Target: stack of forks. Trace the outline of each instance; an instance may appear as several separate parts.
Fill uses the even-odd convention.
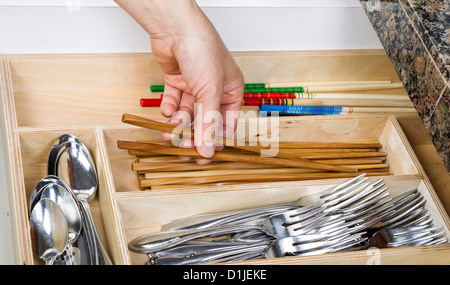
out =
[[[207,264],[291,256],[297,256],[366,249],[372,247],[382,248],[437,244],[447,242],[446,234],[443,227],[434,226],[432,219],[425,206],[425,200],[417,188],[412,189],[392,198],[382,179],[372,183],[363,174],[325,192],[305,197],[291,204],[279,205],[230,213],[220,213],[186,218],[166,225],[161,233],[145,235],[134,240],[128,245],[131,251],[148,254],[149,258],[148,264]]]

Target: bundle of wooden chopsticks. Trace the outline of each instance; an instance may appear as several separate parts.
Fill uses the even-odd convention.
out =
[[[389,80],[381,81],[363,81],[354,80],[350,81],[327,81],[305,82],[276,82],[254,83],[245,83],[242,106],[258,106],[260,113],[265,115],[278,113],[285,115],[341,115],[363,113],[415,113],[416,111],[412,102],[407,94],[403,92],[396,94],[382,94],[387,90],[396,90],[400,91],[405,88],[402,83],[395,83]],[[162,101],[165,84],[151,84],[150,89],[153,98],[142,98],[139,104],[143,107],[153,107],[160,106]],[[366,93],[370,91],[374,92],[372,94]]]
[[[205,165],[198,165],[194,159],[188,160],[180,160],[178,156],[186,156],[194,158],[201,158],[196,149],[175,147],[171,141],[158,140],[154,141],[135,141],[117,140],[117,147],[128,151],[130,155],[135,155],[137,159],[132,165],[132,170],[137,172],[139,183],[141,189],[158,189],[182,187],[189,185],[210,185],[238,183],[285,181],[355,177],[363,172],[369,175],[390,175],[385,152],[380,151],[381,145],[378,141],[349,142],[279,142],[277,150],[270,155],[272,150],[260,145],[241,144],[233,140],[219,137],[218,139],[225,147],[222,151],[218,151],[210,158],[212,162]],[[129,114],[123,114],[122,122],[141,127],[166,132],[172,132],[176,126]],[[184,137],[193,138],[193,129],[185,128],[181,132]],[[260,156],[263,149],[265,156]]]

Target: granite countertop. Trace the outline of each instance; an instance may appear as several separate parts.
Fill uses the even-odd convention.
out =
[[[450,106],[450,7],[449,0],[359,0],[396,70],[398,75],[416,108],[418,113],[429,132],[431,138],[447,170],[450,175],[450,117],[449,112]]]

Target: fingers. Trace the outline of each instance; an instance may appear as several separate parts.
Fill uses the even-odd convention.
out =
[[[228,72],[226,74],[227,81],[224,86],[224,95],[222,99],[221,113],[224,118],[224,123],[223,136],[227,138],[231,138],[235,132],[239,119],[241,112],[242,99],[244,95],[244,89],[245,83],[243,74],[241,70],[240,70],[232,57],[230,57],[227,67],[225,67]]]
[[[224,119],[222,136],[226,138],[230,138],[234,135],[241,112],[241,99],[237,102],[229,104],[225,104],[221,106],[221,113]]]
[[[183,127],[188,127],[191,123],[193,119],[194,115],[193,107],[195,99],[190,93],[183,92],[179,101],[177,110],[171,114],[170,120],[166,123]],[[165,132],[160,133],[165,140],[175,139],[172,134]],[[169,108],[176,102],[176,98],[169,97],[167,100]],[[161,105],[161,109],[163,106],[163,103],[166,96],[165,92],[163,98]]]
[[[179,145],[180,148],[190,148],[190,149],[194,148],[194,145],[192,140],[190,139],[184,139]],[[186,156],[179,156],[180,160],[190,160],[191,158],[192,157]]]
[[[194,143],[199,154],[204,157],[208,158],[214,155],[216,148],[216,137],[220,136],[223,124],[222,117],[220,112],[221,100],[223,92],[223,83],[218,83],[210,82],[212,88],[208,86],[208,87],[201,90],[196,96],[196,102],[194,107],[196,115],[194,125]]]
[[[231,138],[235,131],[240,113],[240,99],[234,100],[222,100],[222,95],[219,90],[218,94],[209,93],[204,97],[201,96],[197,99],[189,93],[183,92],[179,101],[177,97],[168,96],[166,103],[171,107],[178,105],[178,109],[172,115],[168,123],[182,127],[187,127],[191,124],[195,113],[196,118],[194,126],[194,140],[179,138],[176,131],[172,133],[162,132],[163,139],[172,140],[173,144],[185,148],[196,148],[200,155],[205,158],[196,159],[198,164],[205,164],[211,162],[208,158],[214,155],[215,151],[223,150],[223,146],[216,143],[216,138],[219,136]],[[180,157],[181,160],[190,159],[189,157]],[[229,103],[222,105],[222,101]],[[163,99],[167,96],[165,92]]]
[[[192,149],[195,147],[194,144],[193,140],[189,139],[184,139],[179,145],[180,148],[187,148]],[[210,163],[211,161],[210,159],[202,158],[197,158],[195,159],[197,164],[202,165]],[[179,156],[179,159],[182,160],[189,160],[192,158],[188,156]]]
[[[240,114],[241,100],[239,96],[234,96],[238,99],[233,100],[227,99],[222,100],[222,91],[212,91],[204,93],[199,93],[198,98],[184,91],[178,100],[177,93],[168,92],[163,95],[163,101],[165,97],[165,107],[172,108],[178,104],[178,109],[173,113],[168,123],[182,127],[188,127],[192,121],[195,114],[194,135],[194,145],[199,153],[206,158],[213,156],[215,152],[223,149],[222,145],[216,143],[216,138],[220,136],[222,137],[231,138],[235,131]],[[168,133],[162,133],[162,137],[167,140],[173,140],[175,145],[179,145],[181,142],[176,135]],[[203,163],[209,162],[209,160],[197,160]],[[221,90],[221,88],[216,88],[212,90]]]
[[[161,102],[160,109],[162,115],[168,118],[172,117],[173,115],[178,109],[179,108],[181,99],[182,91],[167,84],[166,84],[164,88],[164,95]]]

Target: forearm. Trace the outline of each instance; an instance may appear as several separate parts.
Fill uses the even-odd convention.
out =
[[[161,111],[164,116],[174,119],[173,123],[179,124],[177,114],[184,110],[192,121],[195,117],[195,145],[202,156],[209,157],[214,154],[215,149],[214,142],[218,132],[224,133],[228,137],[234,133],[235,123],[230,124],[221,129],[221,123],[226,124],[227,120],[221,120],[220,116],[225,119],[228,112],[236,112],[240,110],[244,86],[244,82],[242,74],[215,28],[194,0],[114,0],[150,34],[152,52],[164,75],[165,86],[163,100],[161,104]],[[195,110],[194,106],[202,106]]]
[[[196,3],[195,0],[114,0],[121,7],[147,31],[152,39],[157,39],[171,37],[177,37],[181,35],[186,36],[190,32],[194,32],[196,28],[204,26],[202,22],[206,20],[201,10]]]

